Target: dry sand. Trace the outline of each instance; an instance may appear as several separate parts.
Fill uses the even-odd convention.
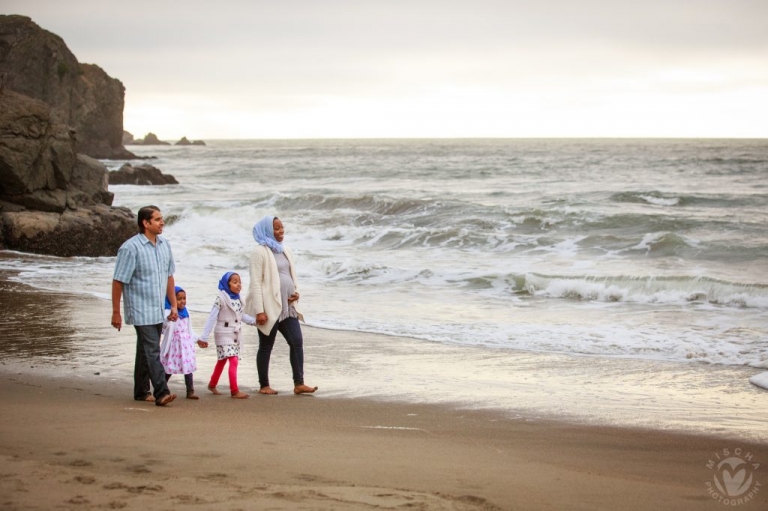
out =
[[[196,509],[545,509],[561,510],[720,509],[725,506],[710,496],[707,485],[713,476],[706,463],[724,449],[740,447],[755,460],[768,459],[766,446],[730,443],[721,439],[636,430],[503,420],[491,413],[457,411],[446,407],[380,403],[364,400],[323,400],[308,396],[255,396],[245,402],[205,393],[198,402],[181,398],[166,408],[129,400],[126,387],[113,383],[15,375],[6,369],[0,376],[3,413],[0,422],[0,509],[180,509],[193,504]],[[743,509],[764,510],[768,505],[768,490],[743,505]],[[755,473],[757,483],[765,480],[760,470]]]

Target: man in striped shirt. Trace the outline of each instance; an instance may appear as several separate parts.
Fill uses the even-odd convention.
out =
[[[164,303],[166,296],[172,305],[169,320],[177,320],[174,274],[175,266],[169,242],[160,236],[164,226],[162,214],[157,206],[145,206],[138,211],[139,233],[125,242],[119,249],[112,284],[112,326],[119,330],[123,324],[119,306],[122,295],[124,304],[125,322],[134,326],[137,336],[137,342],[134,375],[134,399],[140,401],[154,401],[157,406],[165,406],[177,397],[168,390],[164,369],[160,361],[160,338],[164,316]],[[150,394],[150,379],[154,390],[154,395]]]

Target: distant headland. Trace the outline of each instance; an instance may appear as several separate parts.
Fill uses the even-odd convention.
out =
[[[141,145],[145,146],[158,145],[172,145],[170,142],[160,140],[157,135],[151,132],[147,133],[143,139],[135,139],[131,133],[127,131],[123,131],[122,141],[123,145]],[[206,146],[205,142],[201,140],[191,141],[185,136],[173,145],[181,146],[188,146],[192,145],[197,146]]]

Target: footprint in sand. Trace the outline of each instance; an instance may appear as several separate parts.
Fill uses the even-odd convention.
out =
[[[129,492],[129,493],[138,494],[146,492],[161,492],[165,489],[160,485],[146,485],[132,486],[119,482],[114,482],[102,486],[103,489],[110,490],[125,490]]]
[[[102,486],[103,489],[110,490],[126,489],[130,487],[120,482],[114,482]]]
[[[92,462],[85,460],[79,459],[73,461],[69,463],[69,466],[76,467],[86,467],[91,466],[94,464]]]
[[[206,480],[223,480],[228,478],[229,476],[227,474],[221,473],[211,473],[196,477],[199,479]]]
[[[139,494],[147,492],[161,492],[165,489],[160,485],[141,485],[134,487],[129,487],[128,490],[131,493]]]
[[[202,504],[206,504],[209,502],[196,496],[181,494],[183,495],[176,495],[171,498],[178,500],[180,503],[187,504],[194,504],[198,505]]]
[[[467,495],[457,496],[437,493],[433,494],[385,488],[349,486],[326,486],[309,489],[282,488],[277,491],[266,492],[267,496],[280,501],[316,506],[325,510],[324,504],[332,505],[334,509],[382,508],[389,509],[401,508],[424,509],[450,509],[458,511],[494,511],[500,509],[485,498],[473,495]]]

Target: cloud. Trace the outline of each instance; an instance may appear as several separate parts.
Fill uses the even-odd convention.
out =
[[[509,124],[492,117],[489,98],[502,105],[517,105],[521,101],[545,110],[554,124],[558,118],[546,105],[560,105],[560,125],[579,126],[564,120],[581,113],[581,105],[615,109],[615,97],[646,105],[667,104],[667,99],[686,95],[701,100],[702,95],[723,94],[722,98],[759,97],[754,91],[768,91],[768,73],[764,64],[768,46],[768,1],[681,0],[634,2],[599,0],[484,1],[470,2],[424,0],[364,2],[350,0],[244,1],[168,3],[139,0],[126,4],[90,0],[21,2],[6,0],[4,10],[30,15],[41,26],[63,37],[80,61],[97,63],[127,86],[126,122],[147,119],[163,100],[181,118],[185,109],[214,104],[235,119],[269,116],[270,123],[282,125],[281,112],[294,123],[320,125],[316,120],[332,106],[349,117],[346,126],[361,122],[357,111],[388,120],[398,111],[396,122],[403,125],[408,111],[454,112],[455,127],[433,125],[432,132],[464,131],[458,120],[470,117],[472,107],[490,125],[501,127]],[[441,98],[441,107],[423,108]],[[246,119],[231,124],[254,125]],[[450,101],[451,95],[464,99]]]

